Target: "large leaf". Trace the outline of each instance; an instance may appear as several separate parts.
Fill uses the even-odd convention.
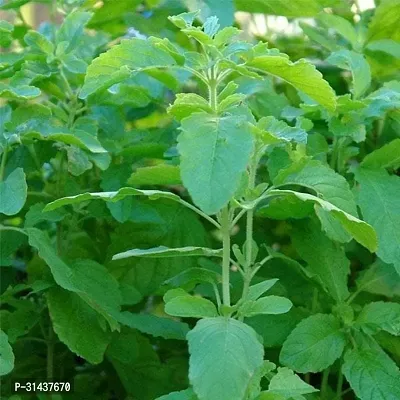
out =
[[[96,364],[102,362],[105,351],[111,339],[111,332],[103,329],[101,322],[105,322],[91,307],[76,294],[60,288],[52,288],[47,295],[47,301],[52,322],[55,331],[60,340],[68,346],[70,350],[82,357],[91,363]]]
[[[282,55],[267,55],[256,57],[247,62],[246,66],[258,72],[262,72],[267,73],[282,79],[292,85],[297,89],[303,92],[317,102],[325,107],[330,111],[334,110],[336,106],[335,92],[323,78],[321,73],[311,64],[303,59],[293,63],[286,57]]]
[[[0,331],[0,376],[6,375],[7,374],[11,372],[14,368],[14,354],[12,349],[8,341],[8,338],[6,334],[1,330]]]
[[[288,190],[269,190],[269,196],[283,196],[294,197],[303,201],[313,203],[316,210],[322,209],[332,214],[342,225],[345,230],[357,241],[371,251],[376,251],[377,245],[377,239],[375,231],[370,225],[347,213],[330,203],[315,196],[305,193]]]
[[[186,270],[197,266],[197,257],[166,257],[162,258],[136,257],[111,261],[112,255],[122,252],[131,247],[146,249],[162,245],[170,248],[191,246],[208,247],[206,232],[203,225],[194,213],[178,204],[166,199],[155,202],[145,199],[134,199],[131,205],[131,221],[121,225],[111,234],[112,242],[107,251],[109,262],[108,267],[122,284],[136,289],[143,295],[152,294],[166,280]]]
[[[147,249],[134,249],[121,253],[119,253],[113,256],[113,260],[124,259],[124,258],[135,257],[159,258],[170,257],[202,256],[215,257],[222,257],[222,249],[217,250],[201,247],[194,247],[194,246],[178,248],[169,248],[165,246],[158,246],[158,247]]]
[[[333,315],[323,314],[316,314],[301,321],[291,333],[283,345],[280,355],[280,360],[282,364],[286,365],[296,371],[304,373],[309,372],[319,372],[332,365],[334,361],[340,357],[344,349],[346,342],[346,337],[340,326],[340,321],[336,319]]]
[[[54,201],[46,205],[44,211],[50,211],[58,208],[63,206],[80,203],[86,201],[96,199],[100,199],[104,201],[111,202],[116,202],[122,200],[127,197],[132,196],[144,196],[150,199],[154,200],[162,198],[167,198],[175,201],[180,202],[180,197],[172,193],[155,190],[142,190],[126,187],[114,192],[105,192],[85,193],[73,196],[65,197]]]
[[[198,400],[197,396],[195,394],[191,388],[183,391],[169,393],[168,395],[165,395],[158,398],[155,400]]]
[[[349,350],[345,354],[342,370],[345,376],[358,398],[362,400],[397,400],[400,396],[400,371],[394,362],[379,348],[362,348]]]
[[[215,214],[230,201],[238,187],[242,174],[245,170],[248,163],[253,146],[253,140],[245,117],[229,115],[221,117],[203,113],[196,113],[182,120],[182,132],[178,138],[178,147],[181,157],[181,174],[184,185],[188,190],[195,204],[208,214]]]
[[[253,375],[263,362],[263,348],[254,330],[242,322],[228,318],[219,317],[203,319],[198,322],[195,327],[187,336],[189,344],[190,359],[189,378],[197,395],[200,400],[242,400]]]
[[[348,297],[349,293],[347,286],[347,282],[350,271],[350,262],[347,258],[344,250],[341,246],[327,238],[320,230],[319,224],[314,220],[307,219],[294,224],[295,229],[292,231],[291,236],[295,249],[302,259],[307,262],[308,268],[319,281],[336,302],[341,303]]]
[[[182,372],[175,369],[173,365],[169,365],[166,363],[161,363],[155,350],[151,342],[137,331],[137,330],[126,328],[119,333],[115,332],[111,342],[107,349],[106,356],[114,367],[124,388],[130,395],[130,397],[141,400],[152,400],[166,393],[182,388],[182,382],[176,382],[180,379]]]
[[[27,228],[30,245],[37,249],[40,257],[44,260],[49,267],[56,283],[65,290],[76,293],[82,300],[105,317],[114,329],[116,326],[115,318],[118,314],[122,300],[118,284],[103,266],[91,260],[79,260],[71,264],[66,264],[56,253],[46,233],[35,228]]]
[[[189,10],[193,12],[199,11],[199,16],[203,23],[208,17],[212,17],[214,16],[218,18],[218,22],[220,23],[222,27],[231,26],[234,21],[234,14],[235,10],[233,0],[222,0],[218,1],[208,0],[184,0],[184,4],[186,4]]]
[[[5,180],[0,182],[0,213],[8,215],[12,215],[16,214],[21,210],[25,203],[27,196],[27,187],[25,174],[22,168],[17,168],[9,174]]]
[[[84,99],[97,92],[108,88],[114,84],[123,81],[132,75],[132,73],[152,68],[172,66],[176,64],[174,58],[168,53],[150,41],[134,38],[135,39],[122,40],[120,44],[112,47],[110,50],[102,54],[89,65],[83,86],[80,93],[80,97]]]
[[[394,265],[400,275],[400,230],[398,229],[400,225],[400,178],[396,176],[390,176],[385,170],[371,170],[360,168],[356,174],[356,178],[360,185],[358,196],[358,203],[361,209],[364,219],[373,226],[377,233],[379,242],[377,253],[380,258],[385,262]]]

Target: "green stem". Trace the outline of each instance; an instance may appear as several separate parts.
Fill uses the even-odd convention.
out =
[[[216,227],[216,228],[221,229],[221,225],[211,217],[196,207],[189,203],[184,200],[181,199],[179,202],[183,205],[195,212],[199,215],[204,218]]]
[[[324,398],[326,397],[328,386],[328,380],[330,372],[330,368],[328,366],[323,372],[322,376],[321,393],[321,397]]]
[[[336,170],[338,157],[339,147],[339,141],[337,137],[334,137],[333,144],[332,155],[331,153],[330,167],[335,170]]]
[[[54,371],[54,365],[53,360],[54,362],[54,332],[50,321],[48,336],[47,339],[47,380],[49,381],[53,381]]]
[[[208,83],[209,97],[209,104],[213,111],[217,111],[217,81],[215,77],[214,70],[213,66],[210,70],[210,78]]]
[[[7,158],[8,150],[8,146],[6,143],[3,153],[0,168],[0,182],[3,181],[5,170]]]
[[[222,272],[222,284],[223,304],[230,307],[230,253],[231,249],[230,238],[230,224],[229,209],[227,205],[226,207],[222,209],[220,221],[223,240],[223,249]]]

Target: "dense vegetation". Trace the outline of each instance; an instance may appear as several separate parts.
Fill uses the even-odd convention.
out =
[[[400,400],[400,277],[400,0],[381,0],[374,9],[361,11],[357,3],[345,0],[275,1],[211,1],[65,0],[54,1],[4,0],[0,2],[0,108],[0,219],[1,303],[0,359],[1,399],[252,400]],[[269,27],[264,35],[255,35],[245,26],[251,15],[233,19],[234,10],[287,16],[297,28],[292,34],[282,34]],[[71,382],[73,394],[13,394],[14,382]],[[25,10],[39,6],[48,9],[49,20],[33,28]]]

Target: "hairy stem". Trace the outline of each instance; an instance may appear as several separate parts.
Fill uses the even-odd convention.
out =
[[[5,171],[6,161],[7,161],[8,147],[6,143],[3,153],[0,168],[0,182],[3,181]]]

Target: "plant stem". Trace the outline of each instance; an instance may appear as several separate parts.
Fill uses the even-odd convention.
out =
[[[50,322],[47,340],[47,378],[48,382],[53,380],[54,372],[53,374],[54,367],[53,363],[54,357],[54,332],[52,327],[51,320]]]
[[[195,212],[199,215],[204,218],[215,226],[216,228],[221,229],[221,225],[211,217],[196,207],[189,203],[184,200],[181,199],[179,202],[183,205]]]
[[[7,159],[8,150],[8,146],[6,143],[3,153],[0,168],[0,182],[3,181],[5,170],[6,163]]]
[[[329,366],[328,368],[327,367],[323,372],[322,376],[321,393],[321,397],[324,398],[325,398],[327,389],[328,387],[328,381],[330,370]]]
[[[210,74],[211,76],[208,82],[209,100],[209,104],[213,111],[217,111],[217,81],[215,77],[214,70],[213,66],[210,70]]]
[[[220,219],[221,229],[223,240],[223,249],[222,272],[222,284],[223,304],[230,307],[230,253],[231,249],[230,240],[230,223],[229,210],[228,205],[222,209]]]

